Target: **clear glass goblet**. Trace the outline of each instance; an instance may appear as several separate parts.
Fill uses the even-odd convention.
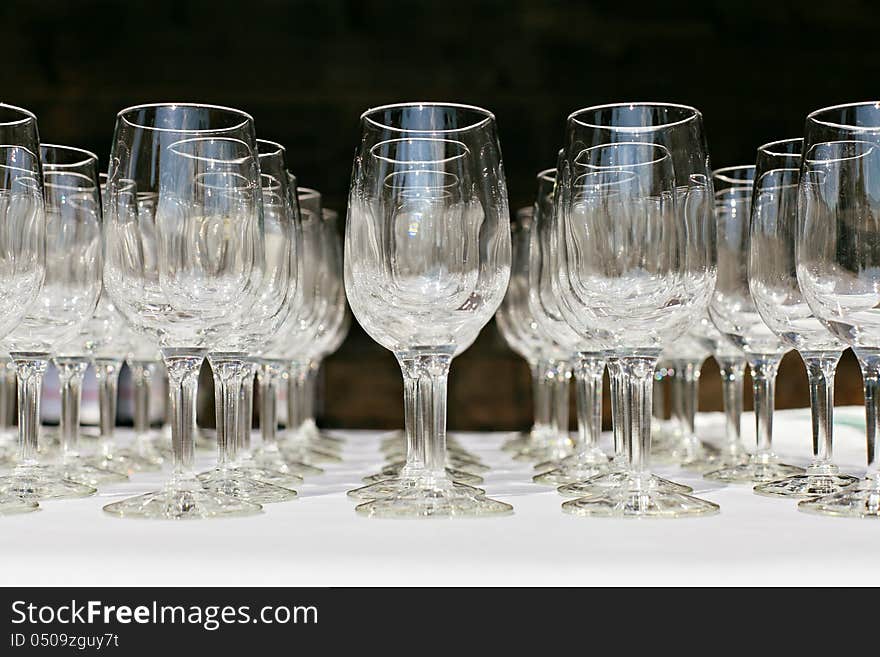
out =
[[[757,447],[748,462],[720,468],[704,474],[706,479],[736,483],[764,483],[803,473],[802,468],[782,463],[772,450],[772,427],[776,376],[781,359],[790,347],[771,331],[759,314],[749,288],[749,231],[755,170],[754,164],[717,169],[713,174],[715,190],[715,211],[718,229],[718,278],[709,309],[709,316],[721,334],[744,353],[751,369],[753,380]]]
[[[758,312],[768,327],[788,345],[796,349],[805,363],[809,380],[812,421],[812,439],[813,457],[805,472],[755,486],[754,491],[762,495],[805,498],[836,493],[856,482],[858,478],[841,473],[834,463],[832,454],[834,393],[833,388],[836,367],[846,345],[823,326],[810,309],[801,293],[797,278],[796,250],[798,183],[800,178],[802,138],[767,143],[758,149],[750,231],[749,286]]]
[[[866,411],[867,473],[859,482],[838,492],[799,502],[799,510],[826,515],[880,518],[880,472],[878,436],[880,391],[880,325],[877,321],[877,290],[880,283],[880,260],[876,246],[877,223],[880,182],[880,102],[865,102],[825,108],[809,115],[806,121],[798,198],[798,216],[795,252],[799,288],[812,312],[837,339],[852,347],[862,369]]]
[[[258,154],[252,117],[238,110],[214,106],[182,103],[145,105],[124,109],[118,114],[111,151],[106,194],[104,231],[105,253],[104,282],[111,299],[134,329],[156,339],[164,358],[169,381],[172,422],[173,470],[164,489],[106,505],[104,511],[122,517],[181,519],[208,518],[259,513],[261,505],[203,489],[193,470],[193,432],[198,374],[204,358],[231,328],[230,316],[249,309],[248,289],[254,285],[254,270],[262,267],[262,196]],[[134,181],[137,195],[127,193],[121,181]]]
[[[653,380],[662,345],[689,330],[705,311],[716,275],[709,169],[700,113],[691,107],[662,104],[618,104],[580,110],[569,116],[557,183],[555,222],[559,233],[561,262],[556,275],[563,315],[573,329],[608,346],[610,362],[619,368],[617,421],[623,421],[630,472],[599,475],[584,483],[600,480],[624,482],[563,504],[563,510],[576,515],[628,517],[675,517],[704,515],[718,512],[717,504],[661,487],[649,471]]]
[[[392,105],[369,110],[361,116],[361,141],[354,162],[345,239],[345,286],[353,314],[368,334],[398,357],[408,389],[418,391],[414,401],[408,392],[405,406],[415,401],[415,421],[407,424],[408,433],[420,426],[409,443],[417,443],[402,472],[411,485],[403,491],[358,505],[357,512],[374,517],[447,517],[507,514],[513,507],[454,483],[446,473],[446,385],[450,364],[459,347],[470,344],[500,306],[509,279],[511,255],[507,194],[493,114],[480,108],[446,104],[424,103]]]

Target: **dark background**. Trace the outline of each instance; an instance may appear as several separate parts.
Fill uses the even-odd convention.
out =
[[[526,2],[522,0],[475,0],[471,2],[320,0],[199,0],[110,1],[2,0],[0,7],[0,87],[3,101],[29,108],[38,115],[42,140],[95,150],[105,166],[116,111],[139,102],[198,101],[236,106],[255,116],[258,135],[287,145],[290,165],[302,183],[322,190],[328,207],[344,210],[352,153],[358,137],[358,116],[365,108],[389,102],[427,100],[473,103],[493,110],[498,118],[512,209],[531,204],[535,172],[553,164],[566,116],[574,109],[604,102],[649,100],[688,103],[703,111],[713,164],[717,167],[752,162],[758,144],[799,135],[807,112],[831,104],[876,98],[880,77],[880,2],[845,0],[832,2],[758,1],[641,4],[619,0],[572,2]],[[457,429],[525,427],[531,419],[527,368],[507,349],[491,323],[472,348],[455,361],[450,384],[449,425]],[[324,421],[331,426],[392,427],[402,424],[400,375],[392,355],[373,343],[355,324],[347,341],[326,364]],[[807,406],[806,378],[799,358],[790,353],[780,371],[777,406]],[[852,356],[847,354],[838,374],[839,403],[861,402],[859,371]],[[701,393],[701,409],[720,409],[717,367],[707,363]]]

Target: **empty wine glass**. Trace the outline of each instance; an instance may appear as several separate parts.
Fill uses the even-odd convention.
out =
[[[856,482],[857,478],[840,473],[832,457],[834,377],[837,364],[846,345],[825,328],[812,312],[803,297],[797,280],[796,249],[798,184],[800,178],[802,138],[767,143],[758,149],[752,207],[749,254],[749,286],[758,312],[768,327],[788,345],[796,349],[804,361],[809,378],[812,421],[812,439],[813,457],[804,474],[791,475],[781,480],[759,484],[754,489],[758,494],[807,498],[835,493]]]
[[[406,423],[408,434],[419,424],[408,444],[415,445],[401,474],[411,485],[403,491],[358,505],[358,512],[372,516],[471,516],[509,513],[513,508],[451,481],[446,472],[446,384],[450,364],[459,347],[470,344],[499,307],[509,279],[511,255],[507,193],[493,114],[483,109],[460,105],[421,103],[392,105],[369,110],[361,116],[361,141],[354,162],[345,239],[345,286],[352,312],[366,332],[383,346],[395,353],[404,373],[407,410],[415,412],[415,422]],[[408,408],[414,400],[419,408]]]
[[[718,230],[718,278],[709,311],[712,321],[724,337],[743,351],[749,363],[753,377],[757,448],[747,463],[733,464],[704,474],[707,479],[728,482],[763,483],[802,473],[802,468],[781,463],[772,450],[772,425],[775,391],[775,379],[781,359],[790,347],[771,331],[758,313],[749,288],[749,231],[755,170],[754,164],[721,168],[713,172],[715,191],[715,211]]]
[[[496,320],[500,328],[509,334],[511,343],[516,344],[526,360],[541,366],[537,374],[544,382],[541,387],[546,387],[547,416],[545,425],[537,422],[537,428],[520,443],[514,455],[514,459],[540,462],[563,458],[571,453],[573,444],[568,431],[569,383],[571,368],[567,360],[571,352],[542,330],[533,314],[529,304],[530,267],[529,249],[533,228],[533,207],[524,212],[519,211],[511,225],[512,245],[511,275],[506,294],[496,314]]]
[[[880,517],[880,467],[878,463],[878,400],[880,396],[880,329],[877,320],[877,291],[880,280],[880,260],[876,244],[880,173],[880,101],[828,107],[807,116],[799,190],[796,253],[798,283],[811,311],[835,337],[853,348],[862,369],[866,405],[867,469],[865,477],[856,484],[835,493],[800,502],[800,510],[828,515],[856,517]]]
[[[61,344],[73,336],[92,314],[100,291],[101,263],[101,210],[97,174],[97,156],[81,149],[53,145],[41,145],[40,152],[43,168],[43,186],[45,202],[45,235],[42,222],[23,227],[45,241],[46,256],[45,278],[39,295],[30,305],[22,322],[5,338],[4,343],[17,367],[19,379],[21,458],[12,475],[3,479],[0,486],[22,497],[37,499],[79,497],[95,494],[94,475],[78,461],[76,453],[68,443],[62,451],[62,462],[57,466],[40,464],[37,457],[42,377],[53,354]]]
[[[538,190],[533,213],[533,224],[527,248],[528,270],[527,300],[532,317],[542,332],[564,348],[571,357],[576,388],[576,405],[578,420],[578,437],[574,453],[555,460],[539,463],[535,468],[541,471],[533,478],[535,482],[555,485],[567,484],[589,479],[610,469],[608,459],[599,447],[602,422],[602,379],[605,368],[605,359],[601,344],[577,334],[566,322],[558,307],[558,301],[554,291],[555,272],[559,264],[557,234],[553,231],[554,195],[557,173],[556,169],[546,169],[537,175]]]
[[[662,487],[649,472],[653,377],[662,346],[690,329],[705,311],[716,276],[714,228],[711,209],[711,182],[700,113],[691,107],[662,104],[615,104],[581,110],[568,117],[565,144],[558,175],[556,202],[556,222],[560,237],[561,262],[556,274],[564,318],[577,332],[603,343],[611,353],[609,361],[618,368],[616,421],[621,421],[631,469],[621,484],[563,504],[563,510],[580,516],[671,517],[702,515],[719,511],[716,504]],[[614,481],[610,475],[599,475],[592,479]]]
[[[248,312],[254,268],[261,266],[262,238],[262,198],[257,148],[252,117],[238,110],[199,104],[156,104],[131,107],[118,113],[111,151],[106,194],[104,231],[105,251],[104,284],[112,300],[136,331],[147,333],[158,342],[164,358],[169,381],[172,422],[173,472],[164,489],[106,505],[104,510],[117,516],[180,519],[260,513],[260,505],[203,489],[193,470],[193,431],[198,373],[205,356],[230,331],[231,315]],[[122,181],[134,181],[137,192],[135,196],[125,192]]]
[[[254,243],[260,245],[260,252],[252,270],[252,285],[247,288],[246,312],[231,314],[226,334],[215,343],[208,357],[214,375],[217,440],[217,460],[214,469],[199,475],[200,482],[209,490],[260,503],[280,502],[292,499],[296,496],[295,490],[277,484],[281,479],[287,485],[301,483],[301,477],[285,472],[264,472],[242,467],[236,456],[235,431],[239,424],[240,398],[239,382],[243,373],[252,371],[250,363],[259,358],[265,346],[291,311],[296,301],[296,272],[299,243],[297,232],[295,201],[288,184],[284,147],[274,142],[257,140],[258,155],[261,177],[263,215],[262,235],[255,238]]]

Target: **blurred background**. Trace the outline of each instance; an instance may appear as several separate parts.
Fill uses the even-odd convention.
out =
[[[505,0],[289,0],[126,0],[4,0],[0,3],[1,99],[36,112],[43,141],[79,146],[95,151],[105,167],[116,111],[140,102],[195,101],[237,106],[255,116],[258,136],[286,144],[290,165],[302,184],[322,190],[326,206],[344,212],[359,115],[366,108],[384,103],[419,100],[454,101],[485,106],[497,115],[512,210],[533,203],[535,172],[554,164],[566,115],[579,107],[615,101],[666,101],[690,104],[702,109],[714,167],[753,162],[756,147],[768,141],[800,135],[806,113],[825,105],[876,98],[880,74],[880,2],[726,1],[639,3],[610,0],[580,2]],[[450,381],[449,426],[453,429],[516,429],[532,422],[528,369],[506,346],[492,323],[454,364]],[[402,387],[396,361],[354,324],[345,345],[326,362],[322,389],[325,426],[387,429],[402,426]],[[777,407],[808,406],[807,384],[801,360],[793,352],[784,359],[777,386]],[[838,403],[861,403],[861,381],[856,361],[848,352],[837,373]],[[718,370],[711,361],[705,365],[700,394],[700,410],[721,409]],[[210,424],[210,399],[203,398],[202,417]]]

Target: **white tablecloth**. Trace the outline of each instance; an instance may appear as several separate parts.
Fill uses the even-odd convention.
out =
[[[327,472],[300,485],[298,501],[265,506],[265,513],[256,517],[186,522],[129,520],[106,516],[100,509],[107,502],[154,489],[165,474],[135,475],[129,483],[105,486],[96,497],[43,503],[41,512],[0,518],[0,579],[3,585],[586,585],[651,584],[715,585],[880,584],[880,521],[814,517],[797,511],[793,501],[755,496],[749,486],[719,485],[675,469],[657,468],[657,472],[693,486],[696,493],[721,505],[722,512],[714,517],[653,521],[577,518],[560,512],[561,497],[553,489],[531,483],[532,465],[514,461],[497,448],[509,434],[458,434],[460,440],[494,468],[485,477],[486,494],[514,505],[515,515],[498,518],[441,520],[380,520],[358,517],[344,491],[359,485],[361,476],[376,471],[381,464],[377,433],[352,431],[339,433],[347,438],[344,463],[326,466]],[[810,424],[807,410],[776,412],[776,450],[793,463],[806,464],[810,448]],[[863,423],[861,408],[838,408],[836,437],[838,462],[854,475],[864,472],[865,446],[863,430],[842,422]],[[705,414],[698,421],[704,438],[719,438],[722,428],[721,414]],[[753,418],[749,414],[742,419],[748,444],[753,444]],[[210,464],[210,455],[202,456],[201,465]]]

